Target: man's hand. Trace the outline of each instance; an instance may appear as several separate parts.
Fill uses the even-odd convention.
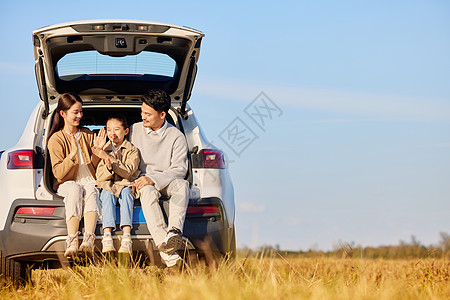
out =
[[[136,180],[135,181],[135,185],[138,190],[139,190],[148,185],[154,185],[154,182],[148,177],[144,176],[142,177],[141,177]]]

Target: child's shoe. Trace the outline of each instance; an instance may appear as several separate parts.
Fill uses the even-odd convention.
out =
[[[111,234],[111,233],[107,232],[109,233],[104,233],[102,240],[102,252],[105,253],[111,252],[115,252],[116,250],[114,247],[113,240]]]
[[[65,257],[72,257],[76,255],[77,255],[78,249],[78,235],[79,233],[78,232],[72,235],[68,235],[66,239],[66,250],[64,254]]]
[[[121,247],[120,247],[118,252],[121,253],[127,253],[131,255],[132,253],[132,244],[131,235],[129,234],[125,234],[122,236],[121,243]]]
[[[90,253],[92,254],[94,250],[94,245],[95,237],[96,237],[94,233],[85,232],[84,235],[83,241],[79,249],[79,251],[86,253]]]

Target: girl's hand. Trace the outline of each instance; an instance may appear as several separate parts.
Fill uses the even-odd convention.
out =
[[[106,136],[107,136],[105,128],[101,128],[98,134],[98,137],[95,133],[94,136],[94,147],[96,148],[103,149],[103,148],[106,143]]]
[[[105,160],[105,162],[110,159],[110,156],[102,149],[97,147],[93,147],[93,149],[92,150],[95,155],[101,159]]]
[[[70,143],[71,141],[69,157],[72,160],[74,160],[78,152],[78,147],[75,139],[75,135],[71,134]]]
[[[111,158],[110,160],[109,156],[106,160],[107,166],[108,169],[111,170],[112,170]]]

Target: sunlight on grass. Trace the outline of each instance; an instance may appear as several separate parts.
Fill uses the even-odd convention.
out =
[[[169,299],[297,299],[305,298],[312,299],[448,299],[450,295],[449,275],[450,265],[448,259],[403,260],[318,258],[284,258],[274,254],[248,258],[238,257],[235,261],[219,263],[214,269],[199,263],[180,272],[151,266],[143,268],[139,267],[124,268],[106,263],[92,265],[87,267],[77,266],[68,269],[46,270],[35,270],[32,274],[32,282],[18,288],[5,283],[1,286],[0,295],[3,299],[23,299],[27,298],[52,299]]]

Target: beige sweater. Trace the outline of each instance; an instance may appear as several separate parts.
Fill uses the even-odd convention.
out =
[[[71,136],[62,129],[53,134],[48,141],[48,146],[52,167],[53,174],[56,179],[53,188],[57,191],[58,186],[63,183],[71,180],[76,181],[79,165],[79,159],[77,154],[72,161],[69,157],[71,141]],[[92,149],[94,140],[94,134],[89,129],[80,127],[80,137],[78,141],[83,157],[93,177],[95,178],[95,170],[99,162],[99,158],[92,153]]]
[[[147,134],[142,122],[132,124],[130,130],[130,140],[139,150],[141,160],[139,168],[141,171],[141,176],[146,176],[152,179],[157,190],[162,190],[172,181],[177,178],[184,179],[188,169],[187,153],[188,149],[185,137],[177,128],[167,123],[167,127],[161,129],[158,133],[153,131]]]
[[[109,191],[117,197],[119,197],[122,190],[125,186],[132,187],[132,182],[137,179],[140,173],[139,166],[139,154],[137,148],[125,139],[119,150],[115,154],[110,141],[109,140],[103,149],[111,158],[112,170],[108,169],[107,164],[104,160],[101,160],[98,165],[96,172],[97,180],[97,187],[104,189]]]

